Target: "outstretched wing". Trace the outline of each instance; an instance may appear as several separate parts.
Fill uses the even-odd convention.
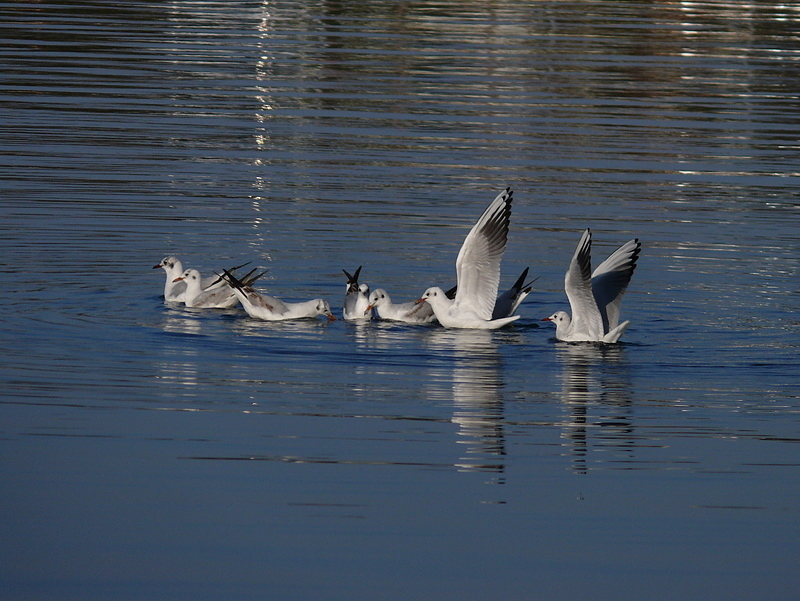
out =
[[[485,320],[491,320],[500,278],[500,266],[506,245],[510,221],[512,197],[513,193],[509,187],[506,190],[499,194],[488,207],[466,237],[456,260],[457,290],[454,302],[462,310],[471,311]]]
[[[591,271],[591,232],[588,228],[582,235],[565,276],[565,289],[571,308],[571,330],[576,333],[585,333],[593,339],[601,339],[603,334],[603,320],[592,292]]]
[[[591,284],[593,295],[603,320],[604,333],[608,333],[618,325],[622,298],[634,272],[641,249],[641,244],[637,238],[625,243],[596,268],[592,275]]]

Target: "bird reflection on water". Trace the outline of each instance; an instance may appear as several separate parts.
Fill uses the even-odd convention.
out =
[[[626,352],[624,345],[616,345],[577,343],[558,343],[556,347],[557,361],[562,367],[558,376],[561,382],[561,399],[565,413],[562,436],[573,460],[573,470],[579,473],[586,473],[590,468],[588,457],[592,447],[609,447],[625,453],[627,459],[632,452],[634,438],[633,433],[631,385]]]
[[[466,451],[455,466],[460,470],[490,472],[498,475],[495,482],[502,483],[505,466],[506,447],[503,396],[502,362],[497,343],[491,331],[477,330],[451,330],[437,329],[430,332],[428,343],[431,348],[450,358],[446,366],[432,370],[431,381],[449,382],[453,405],[452,423],[459,425],[459,443],[466,445]]]

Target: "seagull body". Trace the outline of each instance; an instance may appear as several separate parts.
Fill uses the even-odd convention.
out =
[[[166,302],[185,302],[185,294],[187,287],[186,281],[181,278],[185,271],[181,262],[176,256],[167,256],[158,264],[152,267],[154,269],[163,268],[166,274],[166,280],[164,290],[164,298]],[[213,287],[226,287],[226,284],[216,276],[209,277],[201,278],[201,289],[204,290]]]
[[[241,305],[250,316],[259,319],[269,321],[279,321],[308,318],[314,318],[320,315],[326,315],[330,321],[335,320],[328,302],[322,299],[315,299],[303,302],[293,303],[288,303],[267,295],[258,293],[248,284],[238,279],[230,271],[225,270],[222,277],[230,286]]]
[[[530,268],[526,268],[519,277],[511,288],[500,295],[497,299],[493,310],[492,319],[497,319],[514,315],[517,309],[523,301],[532,291],[532,281],[526,284],[525,282]]]
[[[166,280],[164,288],[164,298],[165,302],[184,302],[186,287],[186,283],[182,280],[175,282],[174,280],[182,275],[184,271],[181,261],[177,257],[171,256],[167,256],[158,264],[153,266],[153,269],[162,268],[166,274]]]
[[[466,237],[456,259],[457,289],[454,299],[450,300],[440,287],[430,287],[417,302],[427,301],[441,325],[448,328],[496,329],[518,319],[518,315],[493,319],[500,276],[500,264],[506,245],[511,212],[512,190],[506,187],[491,203]]]
[[[344,302],[343,313],[344,320],[349,321],[367,321],[371,319],[373,310],[369,309],[369,286],[366,284],[358,284],[358,278],[362,267],[360,265],[353,275],[342,269],[348,280]]]
[[[373,291],[369,297],[369,305],[365,311],[368,312],[374,310],[380,319],[396,321],[417,324],[425,324],[437,321],[436,317],[431,306],[427,303],[418,303],[414,301],[403,303],[393,303],[391,298],[385,290],[379,288]]]
[[[219,285],[215,285],[204,289],[202,286],[202,279],[198,270],[194,269],[186,269],[180,277],[176,278],[174,282],[182,281],[186,283],[186,290],[184,296],[184,302],[187,307],[202,308],[231,308],[236,306],[239,302],[232,288],[226,283]]]
[[[591,267],[591,233],[588,228],[583,234],[565,276],[565,290],[571,307],[572,317],[564,311],[558,311],[542,321],[552,321],[556,326],[556,339],[570,342],[597,342],[616,343],[629,325],[629,321],[619,323],[619,319],[622,297],[632,277],[641,249],[641,244],[638,239],[631,240],[622,245],[592,272]]]

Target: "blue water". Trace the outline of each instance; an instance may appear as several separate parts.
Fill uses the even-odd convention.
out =
[[[598,2],[395,3],[378,0],[353,4],[329,2],[14,3],[0,6],[0,279],[6,300],[0,323],[0,599],[726,599],[796,599],[800,588],[800,419],[800,240],[798,12],[791,4]],[[323,296],[341,313],[346,270],[363,265],[362,280],[405,302],[432,285],[451,286],[460,242],[490,200],[508,184],[515,198],[502,284],[509,286],[525,266],[538,279],[517,323],[496,332],[473,332],[375,322],[362,326],[339,322],[260,323],[239,310],[197,310],[163,304],[163,271],[150,269],[169,253],[205,273],[247,261],[269,270],[260,287],[288,301]],[[582,230],[593,229],[595,263],[631,237],[642,239],[643,252],[622,309],[632,325],[616,347],[561,344],[541,318],[567,306],[562,277]]]

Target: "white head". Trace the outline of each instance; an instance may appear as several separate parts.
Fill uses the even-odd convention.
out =
[[[571,322],[570,315],[564,311],[558,311],[550,316],[542,319],[542,321],[548,321],[553,322],[556,326],[557,332],[566,330],[569,326]]]
[[[329,304],[327,300],[317,298],[315,308],[319,315],[326,315],[330,321],[334,321],[336,319],[332,312]]]
[[[370,292],[369,286],[366,284],[360,284],[358,289],[360,294],[362,294],[367,297],[369,296]]]
[[[155,269],[163,269],[166,275],[166,279],[164,289],[164,297],[166,302],[183,302],[184,296],[186,286],[183,281],[174,282],[175,278],[179,276],[183,273],[183,268],[180,260],[173,256],[167,256],[158,264],[152,267]]]
[[[182,273],[183,269],[181,262],[176,256],[167,256],[158,264],[152,267],[154,269],[163,268],[169,277],[171,274],[173,278]]]
[[[201,275],[198,270],[194,269],[188,269],[179,277],[174,279],[173,282],[177,282],[182,281],[186,282],[188,289],[199,289],[202,287],[201,280]]]
[[[427,301],[434,310],[439,306],[452,302],[447,297],[444,291],[438,287],[431,287],[426,290],[420,299],[415,302],[419,303]]]
[[[366,310],[365,314],[374,308],[383,306],[383,305],[391,303],[391,300],[385,290],[379,288],[373,291],[369,296],[369,305]]]

